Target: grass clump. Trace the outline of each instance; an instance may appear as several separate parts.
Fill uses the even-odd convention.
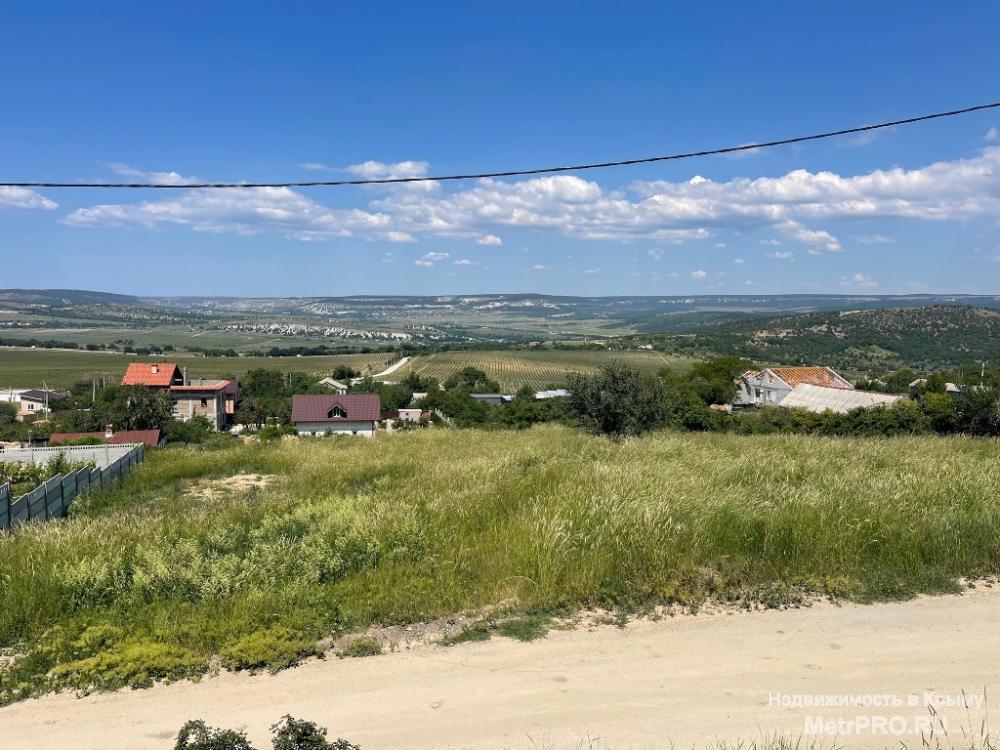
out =
[[[338,654],[341,658],[353,658],[366,657],[380,655],[383,653],[383,647],[379,642],[372,638],[363,637],[351,640],[347,645],[339,649]]]
[[[546,636],[551,624],[551,619],[544,615],[527,615],[506,620],[500,623],[497,628],[497,634],[524,642],[530,642]]]
[[[484,620],[479,620],[464,628],[457,634],[442,639],[439,644],[443,646],[448,647],[471,642],[479,642],[489,640],[492,636],[493,630],[488,622]]]
[[[304,638],[283,627],[276,627],[249,633],[223,649],[219,654],[222,665],[231,670],[245,670],[256,671],[264,668],[274,671],[297,664],[305,657],[317,654],[315,641]]]
[[[660,603],[695,608],[710,600],[754,606],[793,607],[817,595],[869,602],[954,590],[960,577],[1000,575],[1000,453],[997,441],[933,436],[885,439],[668,433],[610,441],[549,424],[521,432],[429,430],[363,440],[275,442],[208,451],[193,447],[152,452],[121,484],[88,495],[68,520],[32,525],[0,536],[0,646],[17,654],[13,664],[0,669],[0,704],[59,687],[135,685],[203,672],[217,653],[233,668],[270,669],[299,659],[309,645],[327,636],[499,608],[536,616],[588,606],[633,613]],[[208,501],[191,491],[198,483],[242,473],[276,477],[260,489],[222,493]],[[542,629],[541,621],[509,625],[513,637]]]

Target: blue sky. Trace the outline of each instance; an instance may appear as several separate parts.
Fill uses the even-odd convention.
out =
[[[1000,6],[991,2],[734,4],[458,3],[50,3],[0,5],[0,44],[6,63],[0,95],[0,174],[6,180],[222,180],[335,179],[357,175],[416,175],[634,157],[746,143],[998,100]],[[145,294],[306,295],[526,292],[593,294],[1000,292],[1000,110],[859,137],[747,154],[551,177],[375,189],[220,191],[0,190],[0,286],[72,287]]]

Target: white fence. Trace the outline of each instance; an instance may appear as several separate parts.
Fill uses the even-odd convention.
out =
[[[18,462],[32,465],[41,464],[46,464],[61,453],[69,462],[80,463],[93,463],[100,468],[105,468],[126,455],[134,448],[134,444],[112,445],[95,445],[59,446],[0,450],[0,462]]]
[[[133,444],[123,446],[109,446],[116,449],[124,448],[126,452],[109,464],[92,469],[84,468],[74,472],[56,475],[38,487],[16,499],[11,499],[9,484],[0,485],[0,531],[28,522],[65,516],[73,500],[90,489],[103,486],[123,477],[134,466],[144,459],[144,444]],[[73,461],[89,460],[74,456]],[[34,449],[59,451],[61,449]]]

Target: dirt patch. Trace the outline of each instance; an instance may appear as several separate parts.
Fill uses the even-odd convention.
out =
[[[279,479],[278,475],[254,474],[238,474],[229,477],[200,481],[187,492],[192,497],[204,500],[214,500],[226,496],[241,494],[251,490],[263,490],[275,484]]]

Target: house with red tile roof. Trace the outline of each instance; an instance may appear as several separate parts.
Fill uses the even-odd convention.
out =
[[[48,439],[49,445],[57,445],[71,443],[86,439],[93,440],[98,440],[103,443],[116,445],[142,443],[149,447],[163,447],[165,440],[158,429],[152,430],[139,430],[114,432],[110,430],[98,432],[54,433]]]
[[[805,384],[829,389],[854,390],[854,385],[828,367],[820,366],[767,367],[759,371],[748,371],[736,379],[737,395],[734,404],[738,406],[756,406],[777,405],[794,389],[801,384]]]
[[[129,364],[122,380],[122,385],[129,386],[141,386],[166,389],[176,385],[183,385],[184,377],[179,367],[174,363],[146,363],[134,362]]]
[[[376,424],[381,418],[380,400],[378,394],[341,394],[319,395],[308,394],[292,396],[292,422],[300,436],[351,435],[374,436]]]

